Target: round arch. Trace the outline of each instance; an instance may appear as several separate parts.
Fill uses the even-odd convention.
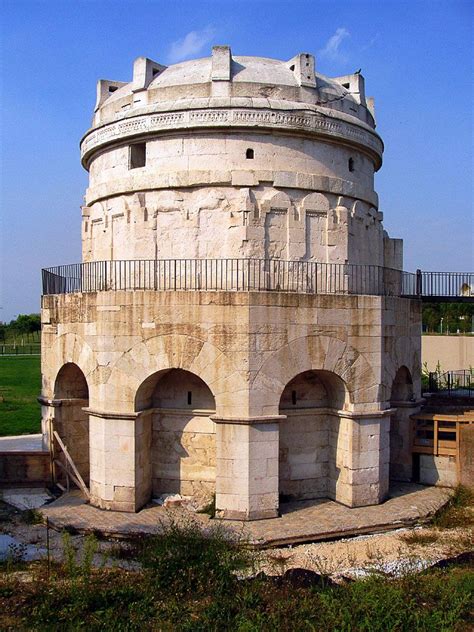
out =
[[[95,356],[91,348],[82,337],[71,333],[66,333],[55,340],[51,347],[44,347],[42,353],[42,378],[43,382],[42,393],[43,397],[48,398],[52,398],[54,394],[55,383],[58,373],[62,366],[71,363],[77,365],[85,377],[88,384],[89,396],[91,398],[93,387],[92,375],[97,366]]]
[[[392,385],[390,397],[390,402],[402,402],[411,401],[414,395],[413,380],[409,369],[403,364],[397,371],[392,382]]]
[[[134,413],[136,394],[143,383],[154,374],[172,369],[181,369],[195,374],[203,380],[215,396],[217,413],[224,415],[238,414],[245,404],[245,380],[232,356],[225,353],[215,345],[199,337],[181,334],[168,334],[153,337],[139,342],[120,357],[113,367],[105,386],[107,399],[112,409],[120,409]],[[229,393],[236,394],[231,398],[227,397]]]
[[[78,365],[73,362],[66,362],[58,371],[54,384],[54,416],[52,420],[52,429],[56,431],[66,447],[74,463],[86,484],[89,482],[90,466],[89,423],[88,413],[84,411],[89,406],[89,390],[86,377]],[[57,481],[62,479],[63,471],[57,467],[56,472]],[[57,456],[60,461],[65,461],[62,452],[58,449]]]
[[[348,409],[359,403],[370,403],[378,401],[379,385],[372,367],[363,355],[344,341],[330,336],[304,336],[289,342],[269,357],[260,368],[255,377],[252,384],[252,389],[259,393],[265,393],[266,407],[266,414],[277,414],[280,395],[290,380],[297,375],[306,371],[316,371],[320,370],[332,373],[339,377],[346,385],[345,400],[343,408]]]

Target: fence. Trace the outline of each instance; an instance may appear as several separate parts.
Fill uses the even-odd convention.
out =
[[[7,344],[0,344],[0,356],[25,355],[41,355],[41,345],[38,343],[34,344],[19,345]]]
[[[465,297],[474,297],[474,273],[440,272],[424,272],[418,271],[419,284],[420,284],[418,293],[424,297],[450,297],[454,298]]]
[[[395,296],[416,294],[416,274],[372,265],[338,264],[313,262],[254,259],[169,259],[165,260],[127,260],[99,261],[55,267],[43,270],[43,294],[59,294],[75,292],[93,292],[111,290],[177,290],[236,291],[274,291],[319,294],[355,294]]]
[[[464,369],[466,370],[448,371],[443,373],[433,372],[429,372],[429,382],[428,389],[430,393],[440,393],[449,397],[474,397],[474,369]]]

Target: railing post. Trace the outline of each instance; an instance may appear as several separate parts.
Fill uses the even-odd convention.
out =
[[[422,287],[422,273],[420,269],[416,269],[416,295],[419,297],[423,296],[422,295],[423,288]]]

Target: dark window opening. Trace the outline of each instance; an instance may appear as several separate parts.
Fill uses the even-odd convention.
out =
[[[438,438],[439,440],[448,441],[456,441],[456,432],[444,431],[439,431],[438,434]]]
[[[136,143],[129,146],[129,169],[133,169],[143,167],[146,165],[146,143]]]
[[[118,87],[116,86],[109,86],[108,89],[109,93],[113,93],[118,90]]]
[[[342,86],[347,89],[351,88],[350,87],[350,83],[343,83]]]
[[[354,172],[354,160],[353,158],[349,158],[348,163],[348,168],[350,172]]]
[[[254,157],[254,150],[250,148],[249,147],[246,151],[246,158],[249,159],[253,159]]]
[[[295,65],[291,65],[293,66],[290,66],[290,70],[293,71],[295,70]]]
[[[190,405],[192,404],[192,392],[190,391],[188,391],[187,396],[187,404]]]
[[[296,405],[297,401],[297,395],[295,390],[293,390],[292,393],[292,404],[295,405]]]
[[[153,77],[157,75],[160,71],[158,68],[153,68],[152,73],[152,75]]]

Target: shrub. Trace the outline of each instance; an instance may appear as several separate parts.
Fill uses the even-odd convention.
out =
[[[219,525],[210,527],[207,533],[203,532],[201,526],[192,520],[178,523],[174,521],[162,526],[163,532],[145,540],[143,544],[140,560],[154,586],[162,591],[181,594],[195,593],[202,594],[206,592],[219,593],[230,590],[237,580],[236,574],[248,571],[252,567],[253,554],[229,531]]]

